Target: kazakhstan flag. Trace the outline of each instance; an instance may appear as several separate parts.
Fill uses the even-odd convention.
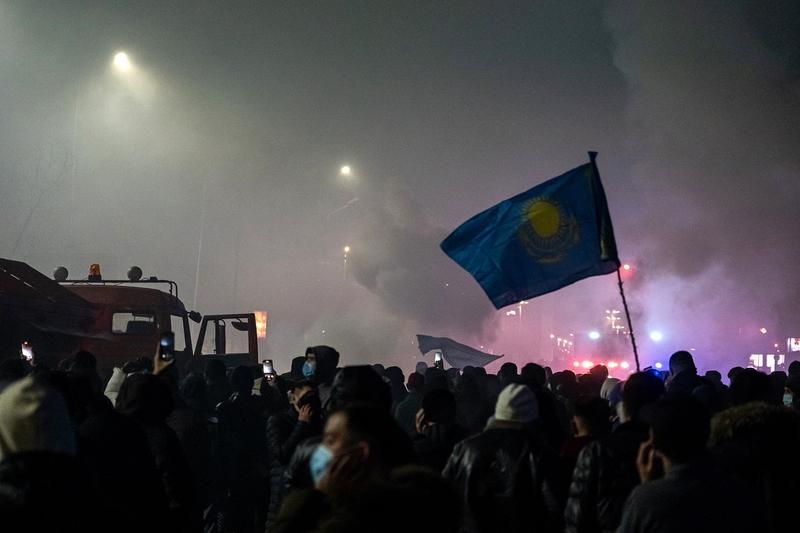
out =
[[[591,162],[578,167],[479,213],[461,225],[441,243],[442,250],[476,279],[497,309],[556,290],[585,278],[615,272],[620,265],[606,198],[595,162],[596,153],[590,152]]]

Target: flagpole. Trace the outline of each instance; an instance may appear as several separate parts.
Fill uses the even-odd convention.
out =
[[[628,329],[632,343],[634,354],[637,373],[640,372],[640,366],[638,352],[631,320],[629,309],[623,287],[623,283],[620,270],[618,267],[617,272],[618,284],[627,321]]]

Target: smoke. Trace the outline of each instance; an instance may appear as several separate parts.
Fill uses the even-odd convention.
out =
[[[773,331],[800,331],[796,312],[788,312],[797,300],[800,247],[798,243],[800,176],[800,95],[797,75],[799,32],[777,31],[791,25],[798,29],[797,7],[770,5],[771,16],[754,17],[759,7],[749,2],[685,2],[629,4],[616,1],[609,6],[606,19],[614,39],[614,63],[625,76],[629,87],[627,114],[631,182],[637,184],[627,201],[640,207],[634,212],[638,222],[623,229],[646,277],[635,299],[649,328],[668,323],[672,348],[695,346],[709,361],[744,364],[747,348],[765,340],[753,338],[762,325]],[[764,36],[780,34],[789,40],[770,44]]]

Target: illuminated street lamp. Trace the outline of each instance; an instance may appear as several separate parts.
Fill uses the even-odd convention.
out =
[[[112,62],[113,66],[117,71],[122,72],[127,72],[133,67],[128,56],[124,51],[120,51],[115,54]]]
[[[346,177],[348,177],[352,175],[352,168],[348,165],[343,165],[340,169],[340,175]]]
[[[767,333],[767,329],[765,327],[761,327],[763,328],[759,328],[761,329],[759,330],[761,334],[765,334]]]
[[[345,245],[343,249],[343,279],[346,280],[347,278],[347,268],[348,254],[350,253],[351,249],[350,245]]]

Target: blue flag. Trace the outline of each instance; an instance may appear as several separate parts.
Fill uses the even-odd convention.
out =
[[[556,290],[587,277],[612,273],[620,267],[612,226],[605,195],[594,160],[596,153],[590,153],[591,161],[481,212],[462,224],[441,243],[442,250],[476,279],[497,309]]]

